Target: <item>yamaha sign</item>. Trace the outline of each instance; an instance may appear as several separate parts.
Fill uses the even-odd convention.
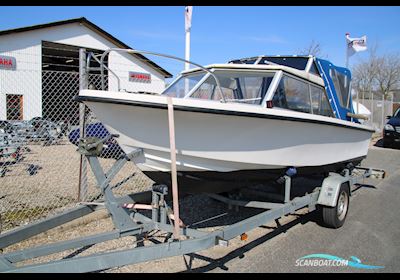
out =
[[[129,81],[134,82],[151,83],[151,75],[147,73],[137,72],[129,72]]]
[[[16,59],[13,57],[0,55],[0,69],[12,70],[16,70]]]

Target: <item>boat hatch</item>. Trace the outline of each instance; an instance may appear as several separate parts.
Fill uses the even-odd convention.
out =
[[[319,74],[317,67],[312,56],[260,56],[258,57],[254,57],[238,59],[229,61],[229,63],[236,64],[246,64],[267,65],[281,65],[301,70],[317,75]]]

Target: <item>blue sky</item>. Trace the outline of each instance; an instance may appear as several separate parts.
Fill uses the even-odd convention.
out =
[[[238,7],[232,6],[194,6],[191,37],[191,60],[201,64],[222,63],[232,59],[263,54],[294,54],[309,45],[312,40],[319,42],[323,52],[335,65],[345,66],[345,33],[349,32],[353,38],[367,35],[367,45],[378,44],[378,53],[400,53],[400,7],[345,7],[289,6]],[[0,30],[15,28],[85,16],[89,20],[133,48],[158,52],[184,57],[185,36],[184,27],[184,6],[161,6],[149,7],[143,6],[115,7],[55,6],[53,7],[2,7]],[[183,68],[183,63],[147,56],[175,75]],[[350,66],[367,56],[367,52],[360,52],[350,58]]]

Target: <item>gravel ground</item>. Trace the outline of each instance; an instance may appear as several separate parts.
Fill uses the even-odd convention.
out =
[[[1,190],[0,197],[0,210],[2,230],[6,230],[15,227],[19,225],[28,223],[75,206],[78,202],[78,187],[80,155],[76,150],[76,146],[69,143],[67,139],[55,145],[45,146],[38,144],[28,146],[31,151],[23,153],[23,159],[18,163],[7,166],[7,171],[4,177],[0,177]],[[120,187],[115,189],[115,193],[117,196],[135,192],[147,190],[152,183],[134,164],[130,163],[125,165],[112,182],[112,184],[119,182],[128,177],[131,179]],[[88,194],[86,200],[89,201],[94,197],[98,197],[99,193],[95,184],[95,178],[90,170],[87,174],[88,182]],[[115,160],[113,159],[100,159],[100,162],[105,170],[111,167]],[[35,175],[29,175],[26,169],[32,164],[39,167]]]

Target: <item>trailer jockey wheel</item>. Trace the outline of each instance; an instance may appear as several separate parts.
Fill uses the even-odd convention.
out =
[[[324,206],[322,209],[322,218],[325,225],[332,228],[337,228],[341,227],[344,223],[347,216],[348,211],[349,207],[349,188],[347,183],[343,183],[340,188],[338,198],[336,204],[336,206],[332,207]]]

